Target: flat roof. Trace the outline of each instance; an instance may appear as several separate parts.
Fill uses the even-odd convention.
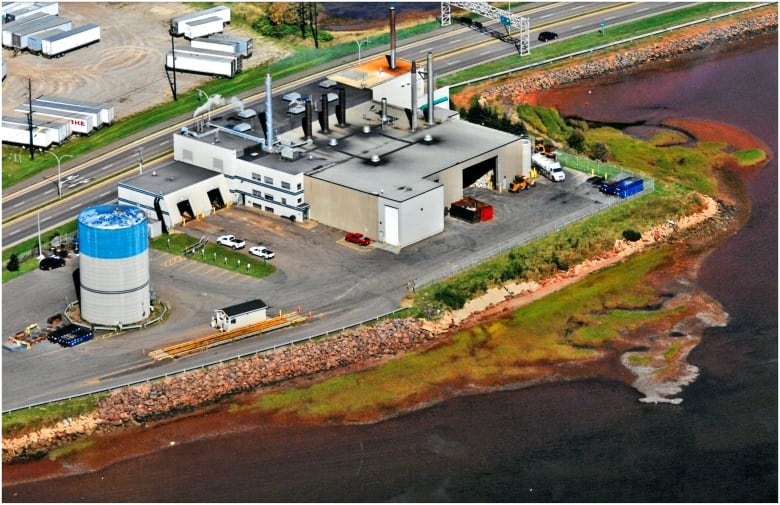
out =
[[[328,75],[328,79],[354,88],[371,88],[377,85],[400,76],[411,72],[411,62],[396,58],[396,69],[390,69],[388,60],[385,55],[383,55],[364,60],[359,64],[334,74]]]
[[[222,174],[182,162],[174,161],[175,162],[151,169],[145,170],[142,174],[138,174],[118,183],[121,186],[160,196],[169,194],[206,180],[216,177],[220,177]]]

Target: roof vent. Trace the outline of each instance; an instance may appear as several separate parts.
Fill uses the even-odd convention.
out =
[[[375,164],[379,164],[381,161],[381,159],[379,155],[377,154],[373,154],[370,159],[371,163]]]
[[[338,140],[335,138],[330,138],[328,141],[328,145],[331,147],[336,147],[338,144]]]
[[[429,144],[433,143],[433,139],[434,140],[431,134],[429,133],[427,133],[423,138],[423,142],[427,144]]]
[[[371,132],[371,127],[368,125],[364,125],[362,128],[362,132],[365,134],[367,134]]]

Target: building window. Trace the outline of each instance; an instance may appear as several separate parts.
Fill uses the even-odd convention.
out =
[[[302,188],[302,183],[299,182],[297,185],[297,190],[299,190],[299,192]]]
[[[254,189],[252,191],[253,196],[260,198],[263,196],[261,191]]]
[[[274,201],[274,196],[271,194],[266,194],[265,197],[266,200],[270,201]]]
[[[262,205],[258,203],[254,202],[253,201],[252,206],[255,208],[262,210]]]
[[[272,177],[264,176],[264,178],[263,182],[267,184],[272,185],[274,184],[273,178]]]
[[[281,182],[281,186],[283,189],[290,190],[291,188],[290,183],[288,182],[283,182],[285,181]]]
[[[266,206],[265,208],[265,212],[266,211],[270,213],[274,213],[274,209],[271,207]]]
[[[223,160],[218,158],[214,158],[213,161],[213,168],[216,170],[220,170],[220,172],[223,168]]]
[[[184,161],[192,161],[193,159],[193,155],[192,150],[186,149],[185,148],[182,152],[182,157]]]
[[[251,179],[262,182],[262,177],[261,175],[256,173],[252,173],[251,177],[253,178]]]
[[[298,198],[297,203],[300,204],[302,203],[302,198]]]
[[[286,198],[282,198],[283,199],[281,201],[284,206],[285,204],[286,206],[287,202]]]

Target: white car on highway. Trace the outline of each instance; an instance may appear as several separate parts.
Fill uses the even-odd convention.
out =
[[[262,246],[254,246],[249,249],[249,254],[260,257],[264,259],[271,259],[275,257],[275,253],[272,251]]]
[[[246,244],[245,241],[232,235],[224,235],[217,238],[217,244],[218,244],[233,248],[234,250],[244,248]]]

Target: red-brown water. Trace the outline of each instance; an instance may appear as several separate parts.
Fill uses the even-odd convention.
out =
[[[777,501],[777,162],[774,158],[765,168],[743,175],[753,202],[753,214],[746,227],[712,253],[702,267],[699,283],[731,313],[728,327],[709,330],[689,360],[701,369],[701,376],[682,393],[682,405],[641,405],[637,392],[618,382],[591,380],[455,399],[375,425],[326,427],[278,426],[262,419],[228,414],[202,415],[100,441],[106,452],[145,454],[97,469],[88,458],[79,463],[82,474],[3,487],[3,501],[228,501]],[[550,93],[563,112],[595,121],[626,123],[642,120],[654,124],[670,117],[718,121],[744,129],[764,141],[774,155],[777,150],[777,39],[724,55],[710,54],[688,65]],[[4,469],[4,484],[8,473],[34,475],[53,470],[60,462],[43,461]]]

